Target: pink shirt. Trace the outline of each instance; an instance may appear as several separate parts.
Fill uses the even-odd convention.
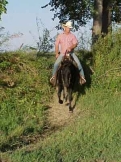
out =
[[[73,45],[78,43],[76,36],[70,32],[69,34],[64,34],[66,33],[59,34],[56,40],[55,45],[59,46],[60,48],[60,52],[61,54],[65,54],[65,53],[67,49],[68,48],[72,46]]]

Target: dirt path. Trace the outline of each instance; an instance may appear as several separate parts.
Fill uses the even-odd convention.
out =
[[[53,96],[52,100],[50,104],[49,115],[48,120],[52,127],[58,127],[63,126],[68,123],[71,123],[68,121],[75,119],[75,117],[79,114],[79,110],[75,105],[74,111],[73,109],[73,113],[72,111],[70,114],[69,109],[67,105],[68,104],[64,102],[63,104],[59,104],[58,101],[57,93],[55,92]],[[75,101],[75,96],[72,103],[72,107],[75,103],[74,103]]]

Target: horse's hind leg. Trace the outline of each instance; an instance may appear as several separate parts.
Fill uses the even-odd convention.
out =
[[[62,88],[60,85],[58,88],[58,102],[61,104],[63,104],[63,100],[61,100],[61,96]]]

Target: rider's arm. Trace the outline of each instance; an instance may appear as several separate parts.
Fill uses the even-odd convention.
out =
[[[78,43],[72,45],[66,50],[69,52],[70,52],[75,48],[76,48]]]
[[[67,50],[69,52],[70,52],[75,48],[76,48],[78,44],[77,37],[76,39],[75,35],[73,35],[72,44]]]
[[[78,43],[74,44],[69,48],[72,50],[77,47],[77,45]]]
[[[59,36],[58,36],[55,43],[55,51],[56,59],[58,57],[59,53],[59,43],[60,39],[59,41]]]
[[[59,45],[57,43],[55,46],[55,51],[56,59],[58,57],[59,53]]]

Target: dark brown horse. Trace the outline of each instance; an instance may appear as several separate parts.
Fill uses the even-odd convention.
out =
[[[61,63],[61,65],[57,72],[56,81],[56,85],[58,88],[58,99],[60,104],[63,104],[63,101],[64,100],[67,101],[69,101],[69,111],[73,111],[72,104],[71,106],[72,97],[72,93],[74,89],[74,87],[77,82],[79,78],[79,73],[78,69],[74,64],[72,59],[69,59],[65,57]],[[61,92],[63,92],[63,96],[63,100],[62,101],[61,96]]]

